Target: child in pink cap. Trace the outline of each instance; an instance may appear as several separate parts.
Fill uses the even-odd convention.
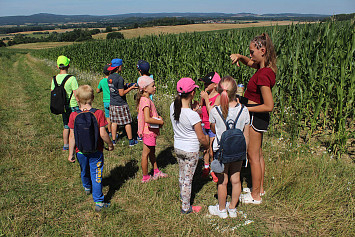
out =
[[[143,142],[143,146],[142,159],[141,163],[143,175],[141,182],[144,183],[161,178],[167,177],[168,175],[159,170],[157,166],[156,158],[155,153],[156,139],[159,134],[159,129],[164,123],[162,117],[158,115],[156,108],[153,102],[150,98],[151,95],[155,94],[156,88],[154,80],[148,76],[141,76],[138,81],[139,91],[137,94],[138,120],[138,136],[142,138]],[[154,170],[154,175],[150,176],[148,173],[148,156]]]
[[[201,206],[193,206],[190,204],[192,184],[193,177],[197,166],[199,154],[200,142],[208,150],[208,142],[202,131],[201,119],[198,113],[190,108],[192,100],[196,92],[195,88],[199,88],[191,78],[181,78],[177,84],[177,90],[178,94],[170,107],[170,118],[172,123],[174,134],[174,148],[179,165],[179,178],[180,196],[182,203],[181,214],[188,214],[194,212],[198,212],[201,210]]]
[[[205,90],[200,93],[201,99],[200,105],[202,106],[201,110],[202,124],[203,131],[210,145],[210,149],[204,150],[204,168],[202,174],[202,178],[208,178],[210,173],[210,168],[209,164],[213,155],[211,145],[214,139],[215,135],[211,130],[209,120],[209,113],[211,109],[212,109],[214,105],[218,105],[219,102],[216,103],[216,101],[220,96],[216,88],[221,79],[217,72],[210,72],[204,77],[198,80],[203,81]],[[218,180],[214,173],[212,171],[211,174],[214,182],[217,182]]]

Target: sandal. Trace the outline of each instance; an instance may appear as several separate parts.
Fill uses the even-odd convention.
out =
[[[163,171],[158,171],[160,172],[155,173],[153,177],[154,180],[156,180],[160,178],[165,178],[169,176],[167,174],[162,172]]]
[[[262,199],[260,200],[254,200],[251,195],[251,193],[247,193],[245,194],[241,194],[239,198],[240,201],[245,204],[254,204],[258,205],[262,203]]]

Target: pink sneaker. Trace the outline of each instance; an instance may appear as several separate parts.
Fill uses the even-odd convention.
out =
[[[197,213],[201,211],[202,207],[200,206],[192,206],[192,211],[195,213]]]
[[[144,183],[146,183],[153,180],[153,178],[150,174],[149,176],[150,177],[146,179],[142,178],[141,182]]]
[[[165,178],[169,176],[167,174],[162,172],[163,171],[159,171],[159,172],[154,174],[153,179],[156,180],[160,178]]]

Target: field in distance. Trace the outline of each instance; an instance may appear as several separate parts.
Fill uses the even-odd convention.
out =
[[[192,24],[188,25],[166,26],[160,26],[141,28],[123,30],[119,31],[124,35],[125,39],[140,37],[147,35],[171,34],[175,34],[189,32],[196,32],[209,31],[230,29],[252,27],[257,27],[279,25],[289,25],[293,23],[296,24],[300,22],[296,21],[259,21],[261,22],[253,23],[229,24],[220,24],[216,23],[206,24]],[[105,39],[107,34],[108,33],[103,33],[92,36],[97,39]]]

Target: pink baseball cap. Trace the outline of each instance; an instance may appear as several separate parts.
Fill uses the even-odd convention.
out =
[[[199,79],[199,80],[204,82],[205,83],[209,84],[214,83],[218,84],[220,82],[221,78],[217,72],[212,72],[208,73],[205,77]]]
[[[154,82],[153,78],[152,78],[148,76],[141,76],[140,78],[139,76],[138,82],[138,86],[142,89],[149,85],[153,82]]]
[[[192,91],[196,88],[199,88],[191,78],[181,78],[177,83],[177,92],[180,93],[188,93]]]

